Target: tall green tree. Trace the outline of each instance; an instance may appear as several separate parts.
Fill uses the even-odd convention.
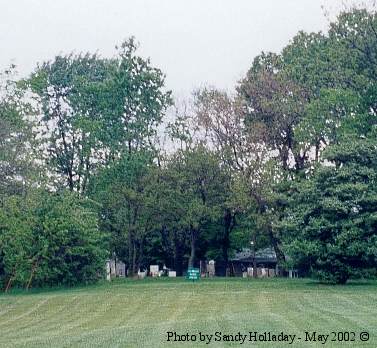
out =
[[[354,138],[338,145],[334,145],[325,150],[325,158],[335,165],[320,167],[310,180],[305,180],[296,186],[296,190],[291,199],[291,205],[283,224],[284,232],[288,239],[288,250],[296,264],[305,264],[309,265],[313,273],[322,280],[337,283],[344,283],[351,277],[362,276],[364,271],[374,269],[377,265],[377,236],[376,232],[377,202],[376,182],[377,178],[377,159],[376,154],[377,144],[375,139],[366,139]]]
[[[282,59],[280,56],[271,53],[267,54],[262,53],[260,56],[256,57],[246,76],[240,83],[237,89],[242,106],[240,110],[244,115],[245,125],[252,138],[252,141],[263,146],[270,152],[269,157],[275,156],[280,163],[285,173],[288,174],[292,168],[297,171],[302,169],[305,165],[309,149],[296,140],[295,131],[297,125],[303,116],[308,97],[307,91],[284,74]]]
[[[57,186],[62,185],[83,195],[87,190],[89,179],[97,169],[118,158],[125,151],[130,152],[137,149],[148,147],[152,144],[151,138],[156,132],[156,128],[160,123],[164,110],[170,103],[170,93],[164,90],[164,76],[160,70],[151,66],[150,62],[136,55],[136,45],[133,38],[121,44],[116,57],[111,59],[102,58],[94,54],[58,56],[52,61],[41,64],[26,82],[35,94],[41,110],[39,133],[45,141],[45,159],[51,166],[52,172],[56,174]]]
[[[221,218],[222,215],[227,187],[227,178],[221,167],[216,155],[212,153],[202,145],[198,145],[193,148],[178,152],[172,159],[172,163],[170,170],[176,171],[178,180],[177,184],[178,188],[183,194],[184,202],[182,202],[185,211],[184,215],[180,217],[180,227],[185,231],[189,241],[190,251],[188,262],[188,267],[193,267],[197,262],[197,250],[198,242],[203,232],[204,226],[210,221],[215,221]]]
[[[130,154],[127,153],[118,160],[100,171],[93,180],[90,190],[90,196],[101,205],[100,219],[102,228],[111,233],[111,247],[118,258],[123,259],[126,263],[129,275],[133,276],[142,265],[143,256],[146,239],[153,229],[154,220],[156,217],[154,213],[152,197],[156,186],[152,173],[154,166],[150,152],[134,152]]]
[[[280,244],[280,240],[271,225],[272,205],[270,201],[273,185],[277,181],[281,180],[280,169],[271,152],[271,147],[266,144],[263,139],[267,137],[265,133],[266,126],[261,125],[259,121],[254,123],[252,128],[244,109],[244,101],[238,97],[234,98],[223,92],[213,89],[204,89],[196,94],[197,121],[207,136],[208,147],[216,149],[222,161],[222,164],[230,174],[231,189],[224,216],[225,227],[228,221],[232,222],[229,226],[233,226],[237,214],[247,215],[252,220],[248,225],[253,227],[245,230],[248,240],[255,240],[255,226],[258,225],[259,230],[264,231],[274,248],[280,262],[284,262],[284,256]],[[260,226],[262,221],[266,222],[266,226]],[[265,217],[260,219],[261,215]],[[254,223],[258,220],[258,224]]]
[[[26,102],[21,89],[17,86],[15,67],[14,66],[0,74],[0,178],[0,196],[4,195],[19,194],[25,193],[27,189],[31,186],[33,182],[38,180],[37,175],[35,159],[35,155],[33,148],[36,144],[33,135],[33,122],[31,118],[33,111],[29,103]]]

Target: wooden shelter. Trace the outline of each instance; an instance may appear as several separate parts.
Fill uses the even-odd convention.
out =
[[[256,251],[254,255],[253,250],[245,248],[240,251],[236,253],[234,257],[229,261],[229,272],[231,276],[251,276],[254,263],[254,258],[257,268],[257,272],[258,276],[263,277],[269,277],[274,276],[278,274],[277,269],[277,259],[276,254],[272,248],[267,248],[260,250]]]

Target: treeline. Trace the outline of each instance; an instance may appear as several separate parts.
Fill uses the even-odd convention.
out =
[[[314,275],[325,281],[344,283],[350,278],[376,275],[377,260],[377,14],[365,9],[354,9],[340,14],[326,34],[299,32],[280,54],[263,53],[255,58],[246,76],[238,83],[234,95],[211,87],[195,91],[190,105],[176,105],[175,119],[164,123],[166,110],[173,105],[171,92],[166,90],[163,73],[138,55],[134,38],[118,46],[115,58],[105,58],[92,54],[57,56],[54,60],[41,64],[25,79],[16,78],[13,67],[3,73],[0,94],[0,286],[6,290],[13,286],[69,285],[93,281],[103,276],[105,259],[115,256],[125,262],[129,276],[152,263],[160,263],[176,270],[179,276],[189,266],[195,266],[200,259],[216,259],[220,274],[224,275],[233,252],[254,242],[257,248],[272,246],[281,267],[294,266],[303,274]]]

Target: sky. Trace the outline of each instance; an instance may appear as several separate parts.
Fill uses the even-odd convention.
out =
[[[139,54],[144,57],[150,57],[152,64],[162,70],[166,75],[166,84],[176,97],[184,97],[194,89],[206,85],[211,85],[223,89],[232,90],[237,82],[244,76],[256,55],[263,51],[279,52],[299,30],[310,31],[327,31],[328,21],[321,6],[333,17],[342,7],[342,0],[131,0],[0,0],[0,70],[5,69],[11,63],[16,64],[21,75],[25,75],[31,72],[38,62],[53,59],[55,55],[73,52],[97,52],[106,58],[115,55],[115,46],[128,37],[135,36],[140,45]]]

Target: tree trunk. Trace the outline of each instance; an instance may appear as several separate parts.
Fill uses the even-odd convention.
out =
[[[267,225],[268,236],[276,254],[277,262],[278,265],[284,263],[285,261],[285,256],[283,252],[280,247],[280,243],[278,239],[274,234],[272,228],[272,226],[270,222],[268,222]],[[258,204],[259,212],[261,214],[266,214],[267,208],[266,210],[266,205],[262,199],[259,198],[261,197],[255,196],[257,200]]]
[[[190,268],[194,267],[195,263],[196,249],[196,232],[192,227],[190,230],[190,247],[191,249],[190,256],[188,264],[189,269]]]
[[[141,270],[142,259],[143,261],[143,254],[144,239],[143,237],[139,244],[139,252],[137,260],[139,261],[137,261],[136,270],[138,272],[140,268]]]
[[[133,237],[131,231],[129,231],[128,236],[128,269],[129,271],[128,276],[131,277],[134,275],[133,270],[132,264],[133,260]]]
[[[289,152],[289,148],[285,145],[283,145],[279,150],[280,158],[282,163],[283,169],[284,171],[288,170]]]
[[[16,265],[13,269],[12,274],[11,274],[6,286],[4,290],[6,293],[9,290],[13,281],[15,276],[16,276],[16,272],[18,265]]]
[[[182,276],[183,272],[183,260],[184,248],[182,240],[179,237],[179,232],[174,232],[174,269],[176,272],[177,276]]]
[[[274,235],[272,229],[272,227],[269,223],[268,228],[268,232],[270,239],[272,245],[276,254],[277,260],[278,265],[284,263],[285,261],[285,256],[282,250],[281,249],[280,244],[278,240]]]
[[[254,248],[253,255],[253,278],[257,278],[258,275],[257,270],[257,265],[255,255],[255,250]]]
[[[36,270],[38,266],[38,260],[36,260],[33,264],[31,271],[31,273],[28,281],[26,287],[27,291],[29,289],[31,284]]]
[[[13,281],[13,276],[14,278],[13,274],[12,277],[11,275],[7,283],[6,287],[4,291],[6,292],[10,289],[12,281]]]
[[[253,239],[252,249],[253,257],[253,278],[257,278],[257,271],[256,254],[256,236],[254,232]]]
[[[132,275],[135,275],[137,273],[136,266],[136,262],[137,252],[136,243],[137,242],[133,241],[133,248],[132,265]]]
[[[320,144],[318,141],[315,146],[315,162],[318,163],[319,161],[319,150]]]
[[[235,218],[230,210],[231,209],[226,209],[224,216],[224,236],[222,246],[222,253],[224,264],[225,271],[225,275],[226,275],[226,271],[228,267],[229,258],[230,238],[230,234],[234,226],[234,222]]]

